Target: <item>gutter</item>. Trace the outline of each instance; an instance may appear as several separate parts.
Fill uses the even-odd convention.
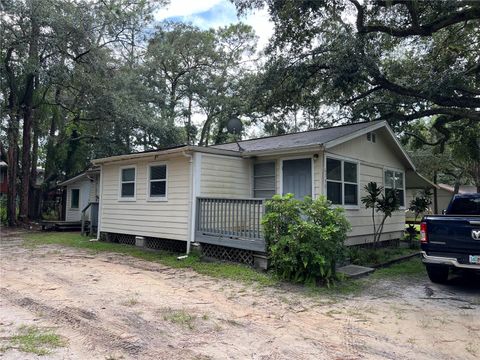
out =
[[[258,156],[265,156],[284,155],[316,151],[323,151],[325,148],[323,144],[313,144],[315,145],[310,145],[299,147],[295,147],[283,148],[272,150],[267,151],[263,150],[253,151],[246,151],[242,153],[242,158],[248,158]]]
[[[114,156],[105,158],[95,159],[90,162],[94,165],[99,165],[109,163],[119,162],[128,160],[132,160],[141,158],[156,157],[173,154],[184,154],[188,152],[198,152],[207,153],[230,156],[239,157],[241,156],[241,153],[237,151],[225,150],[218,149],[206,147],[196,146],[185,146],[172,149],[161,150],[141,153],[137,153],[121,155]]]

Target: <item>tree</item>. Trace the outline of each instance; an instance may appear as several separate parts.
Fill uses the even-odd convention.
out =
[[[480,69],[478,54],[480,34],[480,2],[464,1],[431,1],[335,0],[329,1],[287,0],[283,1],[233,0],[240,12],[267,4],[276,29],[268,53],[267,69],[270,92],[271,109],[297,105],[315,112],[324,105],[337,107],[336,118],[351,121],[386,119],[399,132],[413,121],[427,117],[434,119],[430,127],[442,134],[436,142],[444,144],[450,140],[457,129],[448,125],[455,124],[462,128],[471,127],[480,120],[480,84],[478,80]]]
[[[93,104],[103,85],[108,84],[107,75],[113,71],[112,67],[117,57],[122,55],[122,49],[113,50],[112,44],[124,46],[133,45],[132,32],[138,31],[143,20],[152,8],[148,0],[74,1],[59,2],[47,0],[11,0],[2,2],[2,44],[0,52],[1,68],[1,91],[5,100],[2,106],[2,132],[6,132],[9,166],[8,180],[9,184],[8,204],[9,224],[15,224],[15,211],[16,193],[20,194],[20,219],[27,221],[30,204],[30,190],[35,181],[40,143],[45,137],[48,149],[47,156],[59,157],[59,147],[69,148],[65,162],[67,173],[72,169],[79,169],[75,166],[75,155],[80,148],[86,151],[84,141],[97,138],[95,134],[83,133],[97,120],[108,122],[115,114],[110,113],[109,118],[95,117]],[[51,159],[47,158],[48,170],[54,169]],[[17,182],[21,178],[21,191],[17,193]],[[89,75],[98,82],[85,81]],[[105,103],[99,108],[113,110]],[[81,162],[87,163],[85,152]],[[94,123],[99,128],[103,127],[98,123]],[[57,168],[57,173],[63,170]]]
[[[144,77],[146,86],[150,89],[149,103],[156,111],[156,120],[165,124],[168,129],[180,128],[182,118],[184,132],[178,142],[192,144],[197,140],[197,129],[192,120],[193,112],[205,116],[198,141],[202,145],[208,144],[212,135],[214,144],[224,140],[226,122],[234,115],[238,116],[248,112],[246,104],[248,70],[244,64],[245,58],[253,54],[255,37],[251,27],[243,24],[237,24],[217,29],[203,30],[188,24],[166,22],[158,26],[156,32],[150,40],[145,56]]]
[[[409,125],[408,130],[403,137],[403,143],[410,152],[412,158],[419,169],[422,169],[422,173],[431,179],[438,179],[438,182],[444,182],[454,184],[455,193],[457,193],[461,184],[470,183],[477,185],[477,191],[480,190],[480,123],[475,123],[470,126],[465,127],[461,122],[447,125],[451,131],[451,136],[448,142],[445,143],[437,141],[444,136],[437,131],[429,128],[429,122],[425,121],[419,121]]]
[[[373,242],[375,249],[380,241],[386,219],[393,215],[393,213],[399,209],[400,205],[399,197],[396,191],[387,191],[383,194],[383,187],[379,187],[375,182],[369,182],[364,188],[367,194],[360,199],[367,209],[372,209],[372,217],[374,232],[374,240]],[[380,213],[382,217],[378,228],[375,224],[375,212]]]

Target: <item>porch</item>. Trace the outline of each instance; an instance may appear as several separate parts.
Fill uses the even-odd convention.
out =
[[[262,253],[266,253],[266,246],[261,224],[261,220],[265,212],[264,199],[252,198],[235,199],[225,198],[198,197],[196,210],[195,241],[204,244],[216,245]]]

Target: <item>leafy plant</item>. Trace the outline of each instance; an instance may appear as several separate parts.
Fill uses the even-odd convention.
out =
[[[330,284],[335,278],[335,264],[343,255],[344,249],[343,244],[350,226],[344,214],[344,209],[332,207],[330,202],[324,197],[313,200],[307,197],[302,201],[294,199],[292,193],[284,196],[276,195],[266,203],[266,213],[262,221],[272,267],[280,278],[297,282],[312,284],[319,282]]]
[[[374,239],[373,243],[375,248],[377,247],[381,237],[386,219],[392,216],[393,213],[399,209],[400,205],[399,197],[397,191],[388,191],[383,194],[383,187],[377,185],[376,182],[369,182],[364,188],[367,194],[367,195],[360,199],[367,209],[372,209],[372,218],[374,234]],[[375,212],[382,214],[382,218],[378,227],[376,227],[375,218]]]
[[[4,198],[0,198],[0,224],[3,225],[7,225],[7,214],[6,199]]]
[[[426,189],[411,200],[409,210],[415,214],[414,220],[414,224],[409,224],[407,231],[409,237],[410,245],[412,245],[417,232],[415,228],[415,225],[419,216],[429,210],[429,207],[432,203],[430,190]]]

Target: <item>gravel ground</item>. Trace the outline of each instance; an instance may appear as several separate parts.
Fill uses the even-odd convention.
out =
[[[254,359],[478,359],[480,355],[480,282],[478,277],[453,279],[448,286],[434,285],[425,277],[386,279],[377,281],[360,294],[353,296],[309,296],[294,286],[266,287],[213,278],[184,269],[173,269],[165,266],[111,253],[92,254],[86,251],[56,246],[26,247],[22,245],[22,231],[4,231],[1,235],[0,250],[0,358],[5,359]],[[40,357],[8,346],[11,337],[23,325],[34,325],[41,329],[50,329],[60,335],[67,345]]]

